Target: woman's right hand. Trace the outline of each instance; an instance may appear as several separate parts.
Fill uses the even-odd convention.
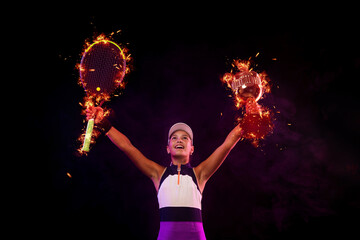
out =
[[[100,107],[89,106],[86,110],[86,120],[93,119],[95,120],[95,124],[96,124],[102,121],[104,117],[104,112],[102,108]]]

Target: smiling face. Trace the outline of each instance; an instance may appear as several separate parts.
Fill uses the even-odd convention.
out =
[[[182,130],[178,130],[171,135],[167,148],[167,153],[171,154],[172,160],[177,159],[181,160],[182,164],[189,160],[190,155],[194,152],[194,146],[192,146],[192,142],[190,137],[188,133]]]

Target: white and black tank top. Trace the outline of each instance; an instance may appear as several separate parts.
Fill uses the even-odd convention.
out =
[[[202,222],[201,209],[201,205],[202,195],[200,191],[194,171],[190,164],[188,164],[179,166],[172,165],[166,169],[161,178],[158,193],[158,198],[160,213],[160,222]]]

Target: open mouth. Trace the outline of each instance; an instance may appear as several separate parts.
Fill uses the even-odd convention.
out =
[[[175,149],[184,149],[184,146],[180,145],[177,145],[176,144]]]

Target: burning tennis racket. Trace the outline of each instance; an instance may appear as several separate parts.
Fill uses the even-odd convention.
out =
[[[123,50],[119,45],[112,41],[105,39],[104,35],[100,35],[91,45],[86,48],[82,56],[79,67],[80,75],[80,81],[86,92],[85,107],[90,105],[95,106],[101,106],[104,102],[109,100],[115,90],[121,86],[126,72],[126,57]],[[85,135],[81,152],[89,152],[91,141],[94,125],[94,119],[97,113],[95,113],[93,118],[89,119],[88,121]]]

